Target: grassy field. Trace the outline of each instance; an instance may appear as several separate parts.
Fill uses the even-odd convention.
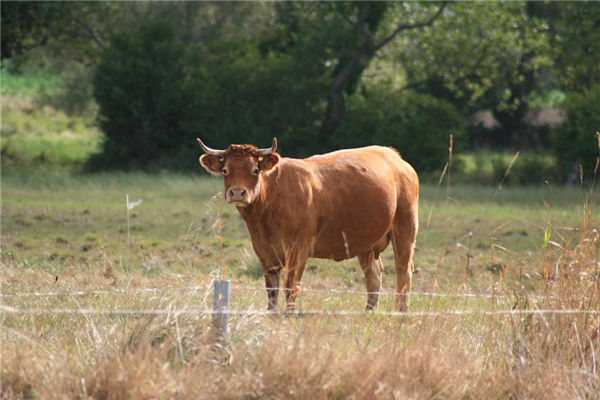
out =
[[[208,315],[196,311],[211,308],[213,279],[229,279],[232,286],[231,309],[265,309],[267,302],[259,263],[253,251],[245,226],[234,208],[221,203],[222,181],[198,175],[161,174],[51,175],[4,173],[2,177],[1,330],[1,398],[48,399],[245,398],[384,399],[487,399],[492,398],[597,399],[600,395],[600,288],[599,284],[600,220],[590,189],[568,189],[556,187],[497,187],[426,185],[421,188],[420,228],[410,315],[392,316],[392,295],[382,295],[378,312],[372,315],[362,314],[366,300],[362,273],[356,261],[309,260],[297,306],[302,311],[348,311],[350,315],[308,315],[295,318],[258,315],[231,315],[229,345],[220,346]],[[392,251],[384,252],[384,292],[393,292]],[[589,312],[573,314],[542,314],[539,310],[573,310]],[[125,199],[142,203],[127,213]],[[158,313],[139,314],[138,310],[162,310]]]
[[[4,64],[0,68],[1,95],[0,104],[2,112],[0,123],[1,166],[3,172],[21,171],[25,168],[31,171],[68,171],[80,169],[87,158],[101,148],[102,135],[96,124],[96,106],[88,99],[76,97],[81,91],[67,91],[68,87],[82,80],[71,77],[66,73],[62,75],[42,68],[23,67],[22,73],[10,73]],[[84,108],[75,113],[66,111],[74,107],[72,102]]]

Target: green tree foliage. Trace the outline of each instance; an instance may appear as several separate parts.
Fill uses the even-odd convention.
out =
[[[106,44],[107,37],[121,29],[136,18],[136,7],[120,2],[79,2],[57,1],[9,1],[3,3],[1,8],[2,20],[2,59],[18,57],[29,50],[43,47],[45,51],[44,56],[53,58],[65,62],[77,61],[88,65],[97,63],[99,53]]]
[[[36,99],[37,105],[48,105],[58,110],[62,110],[71,115],[93,114],[95,110],[92,83],[93,69],[99,60],[102,50],[107,44],[111,35],[122,29],[126,29],[137,17],[137,11],[140,6],[134,3],[112,2],[21,1],[2,2],[2,48],[1,55],[3,68],[10,73],[26,75],[37,69],[52,74],[53,79],[47,82],[49,91]]]
[[[408,32],[397,40],[386,52],[386,56],[397,58],[406,71],[408,86],[451,101],[464,113],[482,108],[492,109],[507,135],[517,134],[522,120],[528,109],[528,104],[536,93],[538,77],[552,61],[543,22],[529,16],[523,2],[503,3],[455,3],[448,7],[443,18],[438,19],[432,26]],[[395,5],[402,10],[409,9],[411,14],[421,12],[422,3],[405,3]],[[510,136],[503,144],[512,142]],[[394,19],[394,12],[388,16]]]
[[[320,3],[286,3],[277,6],[278,29],[274,32],[277,36],[265,42],[266,48],[285,53],[296,55],[297,59],[304,59],[314,63],[325,64],[330,79],[327,96],[327,111],[321,124],[323,132],[328,135],[334,131],[344,116],[344,94],[352,94],[356,89],[364,71],[376,55],[398,35],[405,31],[422,28],[430,25],[441,15],[446,3],[434,7],[425,6],[421,8],[425,11],[417,17],[404,13],[386,30],[380,28],[385,16],[393,3],[381,2],[324,2]]]
[[[95,80],[96,98],[100,108],[100,121],[107,138],[102,154],[92,160],[90,165],[103,168],[118,168],[131,167],[148,169],[167,168],[185,168],[196,163],[198,149],[194,139],[200,137],[213,147],[225,147],[232,143],[270,144],[273,136],[278,136],[287,155],[306,155],[318,150],[318,126],[324,107],[321,94],[327,90],[322,78],[322,65],[317,63],[304,63],[288,54],[260,51],[256,38],[230,30],[228,35],[205,35],[199,40],[181,39],[182,27],[162,20],[143,24],[134,30],[125,32],[113,38],[98,67]],[[181,165],[181,160],[189,161]]]
[[[279,13],[279,18],[293,18],[296,22],[285,21],[303,33],[298,36],[289,32],[281,38],[271,36],[270,32],[247,36],[244,31],[230,30],[226,36],[206,35],[195,43],[183,43],[181,27],[175,32],[147,28],[163,25],[145,24],[139,29],[116,36],[105,53],[96,75],[96,97],[100,107],[102,126],[108,137],[104,149],[104,159],[109,160],[108,165],[118,165],[117,160],[122,157],[126,166],[154,168],[169,164],[160,159],[160,154],[177,154],[175,147],[187,148],[195,136],[201,137],[216,148],[239,142],[269,144],[273,136],[278,136],[286,155],[303,156],[349,145],[331,139],[321,131],[323,120],[331,107],[330,98],[331,84],[336,78],[339,57],[350,57],[356,49],[349,45],[333,51],[335,41],[329,36],[330,32],[343,43],[348,43],[348,36],[359,37],[357,29],[349,22],[344,22],[346,28],[320,30],[311,25],[303,4],[299,12]],[[370,140],[406,146],[383,128],[384,120],[382,126]],[[165,54],[156,53],[156,43],[165,43],[176,42]],[[330,5],[317,5],[320,17],[333,12]],[[365,19],[365,25],[375,30],[381,15],[373,20]],[[352,12],[354,5],[348,4],[343,7],[335,6],[333,11]],[[155,82],[149,89],[140,90],[144,81]],[[165,109],[160,109],[155,105],[168,98]],[[376,110],[370,105],[364,114]],[[296,5],[282,4],[295,10]],[[184,145],[178,138],[188,138]],[[326,50],[317,50],[319,43]],[[164,75],[159,75],[159,71],[169,71]],[[162,60],[169,60],[166,68]],[[154,140],[140,140],[145,136]],[[159,82],[170,82],[162,87]],[[386,119],[379,110],[376,114]],[[452,120],[450,126],[456,126]]]
[[[191,138],[186,136],[181,127],[182,119],[188,102],[183,88],[184,70],[183,66],[184,48],[175,40],[177,32],[175,22],[167,20],[151,20],[140,25],[137,29],[114,36],[106,49],[98,66],[94,80],[95,97],[99,107],[99,119],[100,125],[106,136],[102,154],[90,160],[90,168],[119,169],[136,168],[153,169],[177,162],[179,153],[186,149],[185,143],[191,142]]]
[[[415,157],[420,169],[437,168],[446,160],[447,136],[453,132],[458,143],[463,135],[462,118],[477,109],[491,109],[502,126],[488,143],[521,148],[522,144],[546,145],[546,132],[537,140],[527,140],[535,136],[523,123],[533,101],[552,90],[581,91],[600,79],[597,59],[600,6],[592,2],[514,2],[175,2],[8,2],[2,6],[3,57],[15,55],[36,46],[55,57],[71,57],[78,61],[78,70],[63,62],[72,71],[72,83],[87,81],[85,66],[97,68],[94,79],[96,99],[100,108],[99,120],[106,135],[103,165],[115,168],[136,167],[150,169],[179,166],[184,158],[196,163],[195,137],[201,137],[214,148],[242,142],[268,146],[276,135],[285,155],[300,156],[361,144],[379,143],[394,145],[409,158]],[[71,96],[65,107],[75,110],[89,93],[85,85],[79,85],[78,96]],[[96,157],[91,164],[100,166],[102,158]],[[412,140],[404,140],[406,132],[413,132]]]
[[[413,91],[391,91],[381,88],[380,90],[369,92],[368,96],[358,93],[348,99],[347,112],[346,116],[332,137],[332,147],[356,147],[374,144],[393,146],[415,167],[418,172],[426,172],[442,168],[448,158],[449,136],[453,135],[454,152],[460,150],[465,141],[464,120],[451,103],[425,94],[420,94]]]
[[[248,39],[234,38],[226,41],[221,40],[210,45],[214,55],[207,60],[201,47],[190,48],[187,66],[188,70],[185,90],[192,100],[185,118],[186,130],[192,134],[202,138],[215,147],[225,147],[232,143],[242,142],[269,145],[275,135],[280,139],[281,147],[287,154],[306,155],[318,149],[319,130],[318,125],[323,112],[322,94],[326,88],[320,64],[304,64],[288,54],[260,53],[255,43]]]
[[[559,48],[559,64],[564,72],[564,86],[569,89],[576,90],[584,90],[600,81],[600,5],[596,2],[571,2],[563,4],[564,10],[564,16],[557,23]]]
[[[2,25],[1,48],[0,58],[4,59],[12,57],[23,52],[30,47],[44,42],[44,24],[38,23],[40,14],[45,13],[46,6],[36,8],[33,3],[25,2],[4,2],[0,8]]]
[[[563,1],[559,2],[527,2],[529,14],[535,15],[543,19],[549,25],[547,30],[554,58],[554,79],[562,88],[569,90],[582,91],[596,84],[600,79],[600,66],[598,55],[600,51],[600,6],[597,1]]]
[[[596,132],[600,131],[600,87],[597,86],[586,91],[574,95],[568,100],[566,112],[567,120],[561,127],[554,132],[553,139],[554,150],[563,176],[566,177],[570,170],[581,164],[585,179],[592,176],[599,151],[600,144],[597,140]],[[580,171],[575,171],[577,175]]]

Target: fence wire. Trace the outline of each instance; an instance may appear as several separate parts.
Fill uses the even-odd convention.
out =
[[[210,289],[210,283],[206,286],[176,286],[145,288],[117,288],[108,290],[100,289],[65,291],[31,292],[0,293],[1,297],[38,297],[67,296],[78,296],[123,293],[154,293],[166,291],[205,291]],[[499,293],[447,293],[420,291],[411,291],[409,295],[413,296],[449,298],[471,298],[496,299],[509,298],[507,294]],[[376,294],[382,296],[391,296],[397,294],[393,291],[387,291],[369,292],[361,290],[351,289],[319,289],[302,287],[300,292],[314,293],[337,294],[352,294],[363,295]],[[245,291],[256,291],[283,290],[285,289],[268,289],[264,287],[260,287],[247,285],[231,285],[232,290]],[[552,296],[530,295],[526,297],[540,299],[551,298]]]
[[[161,309],[107,309],[85,308],[21,308],[5,304],[0,304],[0,314],[40,315],[48,314],[85,315],[201,315],[208,316],[226,313],[232,316],[266,316],[280,314],[278,312],[255,309],[231,309],[224,311],[203,308]],[[341,317],[371,315],[375,315],[387,317],[422,317],[482,315],[486,316],[501,315],[519,315],[572,314],[600,315],[600,310],[560,309],[501,309],[493,310],[463,309],[436,311],[391,312],[377,310],[373,311],[323,310],[316,309],[304,310],[299,309],[294,313],[299,316],[320,316]],[[156,293],[174,291],[193,291],[207,293],[211,290],[213,280],[206,285],[202,286],[175,286],[140,288],[124,288],[63,291],[0,293],[0,298],[31,297],[71,296],[102,295],[120,293]],[[447,293],[416,291],[411,291],[410,296],[459,298],[478,299],[510,299],[509,295],[498,293]],[[353,294],[360,295],[377,294],[381,296],[391,296],[397,293],[390,291],[370,292],[352,289],[328,289],[302,288],[302,292],[334,294]],[[230,288],[237,291],[262,291],[269,290],[263,287],[239,284],[235,284]],[[554,296],[527,295],[528,298],[546,299]]]
[[[242,309],[220,310],[195,308],[173,309],[103,309],[81,308],[18,308],[6,305],[0,305],[0,314],[28,314],[32,315],[55,314],[71,315],[75,314],[84,315],[167,315],[202,315],[207,316],[227,314],[233,316],[276,316],[282,314],[278,311],[270,311],[255,309]],[[303,316],[349,317],[358,316],[405,317],[432,317],[480,315],[484,316],[521,315],[545,315],[549,314],[564,315],[578,314],[583,315],[600,315],[600,310],[564,309],[510,309],[492,310],[465,309],[461,310],[425,311],[398,312],[380,311],[355,311],[341,310],[337,311],[319,310],[296,310],[293,315]]]

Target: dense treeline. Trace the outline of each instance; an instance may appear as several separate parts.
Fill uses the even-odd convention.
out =
[[[17,69],[19,59],[36,51],[48,60],[63,60],[62,65],[83,65],[94,77],[86,76],[99,108],[98,121],[106,136],[102,153],[89,160],[90,169],[194,168],[198,152],[194,138],[201,137],[214,148],[242,142],[266,146],[277,135],[284,155],[301,156],[341,148],[376,143],[394,146],[421,172],[442,167],[447,159],[449,134],[453,134],[455,150],[485,147],[540,151],[553,149],[561,161],[554,173],[564,178],[573,165],[581,162],[586,173],[592,170],[597,151],[594,134],[600,127],[599,77],[600,5],[594,2],[520,2],[498,3],[390,2],[160,3],[99,3],[22,2],[2,4],[2,57]],[[536,111],[550,108],[564,108],[565,123],[538,121]],[[472,117],[487,110],[487,122]]]

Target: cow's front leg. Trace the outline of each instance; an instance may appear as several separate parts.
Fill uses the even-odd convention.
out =
[[[293,313],[295,309],[295,302],[296,298],[300,291],[302,275],[304,271],[306,263],[306,258],[303,258],[301,262],[288,265],[286,269],[285,283],[286,307],[286,313]]]
[[[278,297],[279,287],[280,273],[278,268],[273,268],[264,272],[265,281],[268,299],[268,310],[270,311],[276,309]]]

